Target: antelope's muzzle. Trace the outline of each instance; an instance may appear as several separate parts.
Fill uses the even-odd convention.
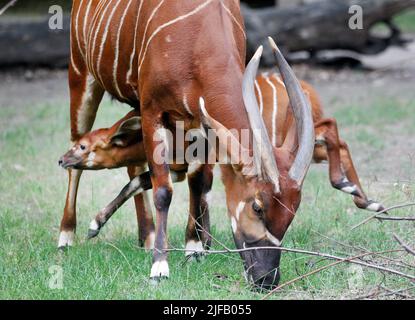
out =
[[[77,156],[71,151],[69,151],[61,157],[58,162],[58,165],[65,169],[75,168],[73,169],[75,169],[82,163],[83,159],[78,156]]]
[[[271,290],[278,286],[280,278],[280,273],[279,269],[281,254],[281,250],[253,250],[241,254],[244,261],[245,271],[248,281],[252,286],[254,290],[263,291]],[[254,245],[260,247],[270,247],[274,245],[267,241],[262,241]]]

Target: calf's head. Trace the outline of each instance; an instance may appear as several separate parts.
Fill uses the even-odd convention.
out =
[[[245,272],[248,279],[256,287],[262,289],[270,289],[279,284],[279,268],[281,252],[278,248],[300,204],[302,184],[311,162],[314,146],[314,129],[311,108],[296,77],[274,42],[270,39],[279,69],[286,86],[296,124],[296,136],[292,143],[286,143],[280,148],[274,148],[270,142],[263,120],[260,114],[255,94],[254,83],[262,50],[261,47],[247,67],[244,77],[243,88],[244,102],[252,131],[252,143],[253,159],[247,162],[242,159],[240,163],[222,166],[222,178],[226,189],[227,205],[236,247],[241,250],[241,256],[244,261]],[[235,152],[234,143],[227,143],[232,133],[210,116],[201,102],[201,113],[204,126],[214,129],[220,144],[224,141],[229,157]],[[244,147],[240,145],[237,152],[244,151]],[[267,249],[252,249],[258,247],[270,247]],[[253,166],[255,174],[251,174]]]
[[[87,133],[74,143],[73,147],[60,158],[59,165],[66,169],[69,168],[85,170],[92,170],[109,169],[122,167],[137,163],[141,158],[145,159],[142,141],[140,117],[136,111],[132,111],[111,127],[106,129],[100,129]]]

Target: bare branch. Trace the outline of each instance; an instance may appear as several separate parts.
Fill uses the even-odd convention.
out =
[[[359,265],[385,272],[396,275],[415,281],[415,276],[409,275],[396,270],[356,260],[352,260],[348,261],[347,258],[332,255],[318,252],[299,249],[280,247],[253,247],[249,248],[241,249],[219,250],[210,250],[206,251],[206,254],[228,254],[245,252],[257,250],[279,250],[284,252],[305,254],[313,256],[317,256],[322,257],[333,260],[336,260]],[[165,249],[159,251],[166,252],[189,252],[202,253],[198,250],[180,249]],[[400,249],[387,251],[385,252],[403,252],[406,250]],[[375,255],[379,253],[376,252],[371,252],[371,255]],[[140,250],[144,250],[146,249],[137,247]],[[364,254],[367,255],[367,253]]]
[[[393,236],[398,243],[410,254],[414,255],[415,257],[415,250],[411,248],[408,244],[404,243],[403,240],[402,240],[395,234],[393,234]]]
[[[367,218],[358,224],[351,228],[351,232],[352,231],[361,226],[365,224],[371,220],[376,218],[380,218],[378,217],[379,215],[382,219],[383,218],[385,217],[381,217],[380,215],[393,210],[408,207],[415,206],[415,203],[408,203],[406,204],[396,205],[381,211]]]
[[[386,293],[381,294],[377,297],[384,297],[394,295],[398,295],[404,297],[408,299],[413,299],[413,297],[412,296],[403,294],[403,292],[410,291],[415,289],[415,286],[412,286],[412,287],[401,289],[394,291],[391,290],[387,288],[383,287],[381,288],[383,289],[388,292]]]
[[[274,289],[264,296],[261,300],[264,300],[268,298],[273,294],[279,290],[298,281],[320,272],[327,269],[335,266],[339,264],[347,262],[351,262],[356,259],[362,258],[366,256],[374,255],[373,251],[368,253],[364,253],[353,257],[347,258],[342,259],[324,266],[305,274],[300,276],[280,285]],[[388,253],[395,250],[387,250],[389,251],[378,252],[379,254]]]
[[[354,246],[344,243],[341,242],[333,238],[314,230],[310,230],[320,236],[344,247],[360,251],[363,253],[367,253],[372,252],[366,248],[358,246]],[[412,269],[415,268],[415,265],[410,264],[403,261],[391,258],[380,254],[374,253],[374,256],[384,259],[388,261],[392,262],[393,265],[400,267],[408,268]],[[344,255],[348,255],[350,253],[348,253]]]
[[[9,1],[1,10],[0,8],[0,16],[8,10],[8,9],[16,4],[17,0],[11,0],[13,1]]]
[[[415,221],[415,217],[406,217],[388,216],[382,216],[380,217],[374,217],[378,220],[393,221]]]

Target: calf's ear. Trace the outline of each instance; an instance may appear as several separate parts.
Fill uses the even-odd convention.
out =
[[[126,120],[121,123],[120,124],[115,132],[110,137],[110,143],[117,146],[124,147],[126,146],[127,142],[131,139],[133,135],[135,136],[138,134],[137,131],[141,130],[141,117],[136,116]]]

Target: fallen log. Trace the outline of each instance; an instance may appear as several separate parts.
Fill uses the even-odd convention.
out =
[[[252,56],[259,44],[265,44],[265,49],[263,63],[267,65],[273,65],[273,55],[266,42],[269,34],[276,38],[279,45],[289,58],[289,53],[305,51],[314,54],[321,50],[340,49],[350,50],[362,54],[376,54],[395,44],[400,45],[405,42],[399,30],[392,22],[393,17],[404,10],[415,6],[415,0],[327,0],[296,6],[254,9],[242,4],[246,25],[248,42],[248,57]],[[65,67],[68,63],[69,55],[69,36],[70,18],[65,16],[62,30],[50,30],[48,26],[48,17],[33,20],[3,16],[0,22],[0,67],[23,66]],[[361,5],[363,12],[363,21],[364,25],[362,30],[350,30],[349,25],[349,7],[353,4]],[[383,22],[390,28],[390,35],[386,37],[379,37],[372,34],[371,28],[379,22]]]
[[[248,37],[248,56],[252,56],[259,44],[263,44],[266,49],[267,37],[271,34],[277,41],[279,46],[286,54],[301,51],[307,51],[313,54],[321,50],[328,50],[335,49],[350,50],[362,54],[377,54],[385,50],[392,45],[402,45],[406,43],[398,27],[392,21],[393,17],[405,10],[415,7],[415,0],[331,0],[314,2],[308,4],[284,8],[270,8],[253,10],[243,4],[243,11]],[[349,27],[349,22],[353,15],[348,11],[352,5],[359,5],[362,9],[363,28],[354,30]],[[374,35],[372,30],[378,23],[382,23],[389,28],[389,35],[385,36]],[[273,63],[273,57],[270,49],[264,52],[264,62],[269,65]]]
[[[67,66],[70,48],[69,36],[70,20],[69,16],[64,17],[63,30],[50,30],[48,22],[48,17],[44,18],[32,19],[28,18],[15,20],[9,17],[6,20],[4,17],[0,23],[0,67],[29,66],[58,68]]]

